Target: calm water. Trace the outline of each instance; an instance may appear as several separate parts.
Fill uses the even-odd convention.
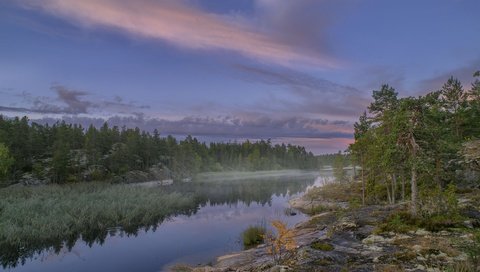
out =
[[[249,226],[276,219],[280,219],[292,226],[307,217],[299,212],[293,216],[286,215],[285,210],[288,206],[288,199],[302,195],[309,187],[322,184],[330,177],[311,173],[301,177],[289,177],[270,179],[186,183],[172,186],[169,190],[189,193],[194,192],[198,200],[198,211],[190,216],[182,215],[174,217],[159,224],[156,230],[140,230],[137,235],[128,236],[119,231],[106,238],[102,244],[94,244],[90,246],[82,241],[78,240],[71,250],[64,248],[56,253],[52,250],[47,250],[29,259],[22,265],[5,270],[8,271],[165,271],[166,267],[175,263],[198,264],[205,264],[214,261],[217,256],[241,250],[242,246],[240,239],[241,232]]]

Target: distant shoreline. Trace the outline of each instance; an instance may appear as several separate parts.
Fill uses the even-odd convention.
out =
[[[312,170],[290,169],[286,169],[282,170],[273,170],[251,171],[235,171],[213,172],[208,172],[200,173],[195,177],[194,181],[227,181],[231,180],[256,179],[271,178],[280,177],[284,178],[284,177],[307,176],[317,175],[321,172],[318,170]]]

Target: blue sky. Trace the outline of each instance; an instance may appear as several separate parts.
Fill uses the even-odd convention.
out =
[[[335,1],[313,0],[254,0],[232,1],[194,0],[141,0],[137,1],[115,0],[43,0],[13,0],[0,2],[0,113],[10,116],[27,115],[33,119],[61,118],[75,122],[99,123],[106,119],[113,124],[126,124],[147,129],[158,128],[164,134],[191,134],[206,139],[267,139],[304,145],[315,153],[333,152],[345,148],[352,139],[352,124],[369,102],[371,91],[384,83],[394,86],[401,96],[416,95],[440,88],[449,76],[458,77],[468,88],[474,71],[480,69],[480,2],[475,0],[427,0],[423,1],[343,0]]]

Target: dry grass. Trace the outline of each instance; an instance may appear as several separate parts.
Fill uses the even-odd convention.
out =
[[[434,250],[438,251],[443,252],[449,256],[454,257],[459,255],[460,251],[452,246],[451,242],[448,238],[444,238],[437,237],[433,238],[426,238],[420,239],[420,241],[417,240],[418,244],[423,247],[427,249],[427,253],[428,252],[431,252]],[[428,250],[429,248],[431,250],[429,251]]]
[[[386,264],[380,264],[375,267],[375,271],[378,272],[398,272],[405,271],[400,265]]]
[[[171,267],[168,268],[168,271],[173,272],[191,272],[194,270],[189,265],[181,264],[176,264]]]
[[[413,252],[415,252],[413,248],[416,245],[420,246],[421,249],[419,253],[423,255],[427,255],[433,253],[437,253],[442,252],[446,254],[451,257],[456,257],[461,253],[459,250],[452,246],[452,243],[448,237],[431,236],[425,237],[417,237],[419,236],[408,239],[399,239],[394,241],[395,245],[402,247]]]
[[[353,199],[361,199],[361,184],[357,182],[352,182],[340,183],[336,182],[327,184],[321,187],[315,187],[308,191],[306,195],[306,199],[318,200],[322,200],[334,202],[349,202]]]

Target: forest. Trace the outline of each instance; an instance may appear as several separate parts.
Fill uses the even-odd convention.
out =
[[[190,178],[200,172],[235,170],[243,170],[247,171],[289,169],[311,169],[317,167],[317,158],[303,147],[287,144],[272,144],[270,140],[220,143],[204,143],[191,136],[179,141],[171,136],[161,137],[157,129],[150,133],[137,128],[111,127],[106,123],[100,128],[91,126],[86,129],[79,125],[60,122],[51,125],[32,122],[26,117],[20,118],[9,118],[0,115],[0,179],[4,185],[28,179],[39,180],[43,182],[62,183],[96,180],[112,180],[133,171],[148,171],[152,166],[161,169],[163,177],[171,179]]]
[[[361,166],[360,178],[362,182],[362,202],[369,204],[383,202],[392,204],[409,198],[411,202],[410,211],[413,215],[429,216],[442,214],[447,216],[455,210],[456,202],[454,196],[456,187],[479,186],[480,139],[480,71],[473,74],[476,79],[469,88],[464,88],[459,80],[452,77],[438,90],[416,97],[399,98],[395,89],[387,85],[383,85],[380,90],[373,91],[373,101],[355,124],[355,141],[348,149],[355,163]]]

